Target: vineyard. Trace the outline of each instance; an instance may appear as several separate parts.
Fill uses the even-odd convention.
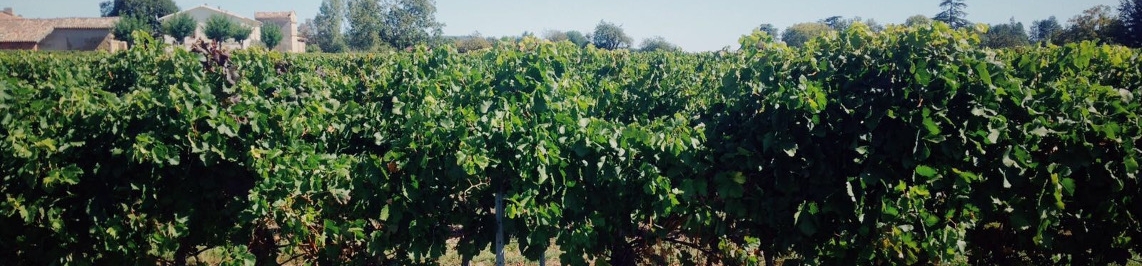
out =
[[[115,54],[0,53],[0,258],[17,265],[80,265],[187,264],[207,250],[227,265],[294,263],[376,265],[433,264],[451,248],[468,259],[493,246],[497,235],[497,214],[503,214],[502,231],[531,260],[557,245],[563,264],[772,264],[775,260],[811,264],[1123,264],[1142,251],[1142,127],[1142,51],[1086,43],[998,50],[980,48],[979,29],[952,30],[944,24],[873,32],[859,24],[792,49],[759,32],[742,38],[739,52],[641,53],[601,50],[533,39],[468,54],[446,47],[385,54],[290,55],[257,51],[174,50],[140,34],[133,49]],[[503,209],[496,209],[497,194],[503,196]]]

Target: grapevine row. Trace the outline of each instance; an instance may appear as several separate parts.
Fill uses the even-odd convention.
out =
[[[528,258],[537,259],[554,244],[562,251],[560,261],[575,265],[604,260],[619,265],[714,261],[731,264],[771,264],[778,258],[816,264],[901,264],[1122,263],[1142,250],[1139,126],[1142,52],[1121,47],[1087,43],[1002,50],[980,49],[978,32],[937,25],[893,28],[875,34],[862,24],[815,39],[801,48],[788,47],[759,32],[742,38],[740,51],[687,54],[615,52],[532,39],[463,55],[448,47],[396,53],[344,55],[286,55],[261,51],[174,50],[139,34],[135,48],[116,54],[3,53],[0,61],[0,256],[18,264],[186,264],[206,252],[227,264],[274,264],[297,260],[319,264],[432,264],[451,248],[468,260],[490,246],[496,235],[495,194],[505,195],[504,231]]]

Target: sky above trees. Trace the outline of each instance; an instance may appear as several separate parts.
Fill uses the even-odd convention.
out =
[[[940,12],[939,0],[815,0],[787,1],[783,0],[745,1],[630,0],[626,1],[591,0],[568,1],[560,0],[436,0],[437,21],[447,24],[443,29],[445,35],[468,35],[477,31],[484,36],[516,36],[524,32],[541,33],[547,30],[574,30],[589,32],[602,20],[621,25],[629,36],[636,40],[660,36],[688,51],[716,50],[726,46],[736,46],[737,38],[764,23],[769,23],[781,29],[800,22],[811,22],[834,16],[871,18],[883,24],[893,23],[900,24],[908,17],[919,14],[931,17]],[[1091,7],[1101,4],[1117,6],[1120,0],[967,0],[967,19],[973,22],[996,24],[1007,23],[1012,18],[1027,25],[1033,21],[1055,16],[1064,24],[1070,18]],[[99,16],[99,0],[0,0],[0,7],[13,7],[18,15],[35,18]],[[250,16],[259,11],[297,11],[300,20],[315,17],[321,0],[232,1],[214,0],[175,0],[179,7],[184,9],[206,4]]]

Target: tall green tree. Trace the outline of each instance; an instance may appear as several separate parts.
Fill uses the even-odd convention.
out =
[[[656,36],[652,38],[644,39],[640,46],[639,51],[646,52],[665,51],[672,52],[681,51],[680,47],[674,44],[669,42],[663,37],[659,36]]]
[[[383,0],[382,5],[384,12],[384,25],[380,32],[380,38],[389,45],[395,48],[405,48],[418,44],[422,44],[430,42],[441,35],[444,24],[437,21],[435,17],[436,9],[434,0]]]
[[[234,22],[221,15],[212,15],[206,22],[204,26],[204,33],[208,39],[212,40],[217,43],[221,43],[233,37],[234,28],[236,27]]]
[[[778,34],[779,29],[772,24],[766,23],[760,25],[757,29],[758,30],[767,33],[769,36],[774,37],[779,37]]]
[[[982,45],[991,48],[1006,48],[1020,46],[1027,46],[1030,42],[1029,37],[1026,32],[1023,23],[1017,22],[1012,18],[1009,23],[1005,24],[992,25],[987,33],[983,34],[981,37]]]
[[[186,38],[194,34],[198,24],[196,20],[188,14],[185,13],[176,15],[162,22],[162,33],[170,36],[174,39],[176,43],[184,43]]]
[[[314,20],[313,18],[309,18],[304,21],[298,25],[298,30],[297,32],[299,40],[300,40],[306,43],[305,48],[305,52],[310,53],[317,53],[322,51],[320,46],[316,44],[317,37]]]
[[[298,25],[298,36],[306,40],[310,40],[315,38],[314,20],[311,18],[307,19]]]
[[[1115,15],[1112,7],[1104,5],[1099,5],[1089,9],[1069,20],[1070,26],[1059,35],[1060,41],[1065,43],[1087,41],[1087,40],[1105,44],[1110,44],[1119,43],[1120,39],[1125,39],[1121,36],[1123,27],[1123,22]]]
[[[267,48],[271,50],[277,47],[281,42],[283,38],[282,28],[275,24],[269,23],[264,24],[261,30],[261,41]]]
[[[1059,35],[1064,29],[1054,15],[1046,19],[1032,22],[1030,36],[1031,41],[1038,43],[1056,43]]]
[[[349,0],[348,5],[348,28],[347,37],[349,46],[355,50],[362,51],[371,51],[375,49],[384,42],[381,39],[381,34],[384,24],[383,9],[380,2],[376,0]]]
[[[1118,9],[1122,23],[1121,33],[1120,34],[1122,43],[1135,48],[1142,47],[1142,0],[1121,0],[1121,3]]]
[[[932,19],[926,16],[922,15],[915,15],[906,19],[905,24],[905,26],[912,27],[917,26],[928,25],[932,23]]]
[[[589,37],[595,46],[602,49],[612,50],[629,47],[633,41],[624,31],[621,26],[605,21],[601,21],[596,27],[594,33]]]
[[[112,32],[113,36],[118,40],[126,42],[130,45],[134,45],[134,39],[132,33],[136,31],[149,31],[150,29],[144,20],[133,16],[127,16],[125,17],[121,17],[117,23],[113,26]]]
[[[942,0],[939,6],[944,10],[937,14],[932,20],[943,22],[957,29],[966,27],[972,24],[966,18],[967,14],[965,10],[967,8],[967,4],[962,0]]]
[[[782,41],[791,46],[797,47],[801,47],[810,40],[814,38],[825,34],[834,30],[825,23],[817,22],[810,22],[808,23],[803,23],[795,24],[787,28],[782,34]]]
[[[342,24],[345,19],[345,2],[342,0],[324,0],[321,5],[319,11],[313,22],[314,38],[309,41],[325,52],[342,52],[348,50],[348,46],[342,32]]]
[[[162,29],[158,18],[180,11],[176,3],[172,0],[108,0],[100,3],[100,9],[102,17],[126,17],[130,16],[142,21],[149,26],[151,32],[156,32]]]

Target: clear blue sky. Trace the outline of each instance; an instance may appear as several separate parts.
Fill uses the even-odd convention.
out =
[[[938,0],[765,0],[743,1],[711,0],[702,1],[686,0],[573,0],[437,0],[437,19],[447,24],[444,29],[445,35],[467,35],[477,31],[486,36],[518,35],[526,31],[541,33],[548,29],[591,31],[601,19],[620,24],[638,43],[642,39],[655,36],[662,36],[690,51],[714,50],[735,44],[738,38],[760,24],[770,23],[782,28],[800,22],[814,21],[836,15],[848,17],[857,16],[875,19],[882,24],[901,23],[909,16],[919,14],[931,16],[939,12]],[[1007,22],[1012,17],[1028,26],[1031,21],[1056,16],[1063,22],[1084,10],[1099,4],[1117,6],[1120,0],[968,0],[968,19],[974,22],[993,23]],[[175,0],[181,9],[207,4],[252,17],[255,11],[296,11],[301,18],[311,18],[316,15],[321,0]],[[13,7],[18,15],[40,18],[84,16],[98,16],[100,0],[0,0],[0,7]]]

